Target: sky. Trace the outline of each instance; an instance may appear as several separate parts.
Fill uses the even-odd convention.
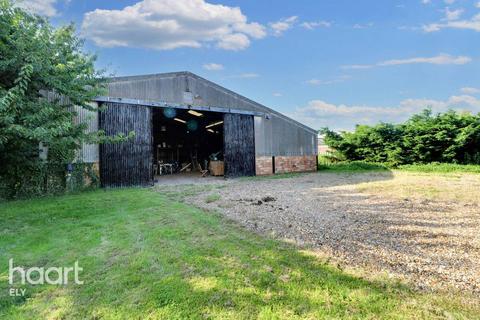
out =
[[[237,0],[25,0],[18,4],[38,14],[46,16],[56,25],[74,22],[81,37],[86,39],[86,51],[98,54],[97,66],[116,76],[182,71],[190,71],[281,112],[316,129],[327,127],[336,130],[353,130],[357,124],[375,124],[382,121],[398,123],[429,106],[435,112],[443,112],[450,109],[480,113],[480,0]]]

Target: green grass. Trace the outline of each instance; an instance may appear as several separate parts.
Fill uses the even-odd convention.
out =
[[[207,196],[205,200],[206,203],[212,203],[217,201],[221,199],[221,196],[218,194],[211,194]]]
[[[0,319],[203,319],[208,318],[229,319],[340,319],[347,319],[476,318],[480,313],[480,308],[464,296],[418,293],[384,279],[368,279],[349,274],[308,253],[285,243],[263,238],[245,231],[215,215],[166,198],[162,193],[144,189],[125,189],[110,191],[98,191],[60,197],[21,201],[0,204]],[[27,297],[13,298],[7,295],[8,258],[14,258],[15,264],[30,267],[72,266],[77,259],[84,270],[80,275],[83,285],[70,285],[63,287],[48,285],[27,287]]]
[[[324,156],[319,156],[319,171],[349,172],[374,171],[382,171],[389,170],[389,166],[387,164],[377,163],[372,163],[361,161],[352,161],[332,162]],[[480,173],[480,165],[466,165],[442,163],[431,163],[429,164],[422,164],[402,165],[394,169],[412,172],[435,173]]]
[[[404,171],[416,172],[437,173],[480,173],[480,165],[463,165],[457,164],[435,163],[425,164],[405,165],[399,166],[398,169]]]
[[[346,162],[328,163],[319,163],[319,171],[347,172],[353,172],[376,171],[384,171],[389,170],[387,166],[382,164],[375,163],[371,163],[360,161],[348,161],[350,162],[344,161]]]

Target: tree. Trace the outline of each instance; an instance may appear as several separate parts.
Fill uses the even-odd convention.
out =
[[[480,115],[473,115],[469,113],[459,113],[452,111],[433,115],[431,109],[426,109],[420,113],[414,115],[405,123],[397,125],[382,123],[375,126],[358,125],[354,132],[335,133],[327,129],[321,131],[325,136],[325,142],[348,160],[361,160],[371,162],[383,162],[394,166],[403,164],[436,162],[474,164],[480,164]]]
[[[372,162],[394,162],[392,157],[398,149],[398,142],[401,137],[401,131],[399,127],[388,123],[382,123],[375,126],[360,125],[356,126],[355,132],[343,132],[339,134],[323,128],[320,132],[325,135],[325,143],[342,155],[341,157],[351,160],[362,160]]]
[[[85,141],[95,137],[84,133],[84,125],[76,125],[73,120],[75,114],[73,106],[90,109],[89,102],[102,93],[104,81],[102,73],[95,70],[94,64],[96,56],[83,52],[83,41],[75,35],[75,27],[71,25],[55,28],[45,19],[15,7],[10,0],[0,0],[0,177],[9,192],[9,196],[14,196],[27,182],[25,176],[37,174],[42,165],[38,156],[39,142],[49,146],[49,162],[63,165],[73,161],[76,149]]]

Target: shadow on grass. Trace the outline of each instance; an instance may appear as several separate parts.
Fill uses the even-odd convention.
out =
[[[81,275],[84,285],[63,287],[49,286],[28,287],[29,298],[16,301],[5,294],[7,286],[3,280],[0,285],[0,315],[4,318],[26,319],[52,317],[65,319],[162,318],[175,319],[198,318],[357,318],[405,318],[417,316],[432,316],[445,310],[468,314],[470,310],[422,295],[390,282],[370,281],[347,274],[319,259],[287,244],[253,235],[220,218],[183,204],[172,202],[152,191],[137,189],[105,191],[80,195],[12,203],[0,206],[3,217],[0,226],[3,235],[0,239],[0,279],[4,278],[8,273],[6,260],[12,256],[22,266],[71,266],[76,259],[85,270]]]

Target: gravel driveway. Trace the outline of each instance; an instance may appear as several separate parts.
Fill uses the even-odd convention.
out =
[[[392,199],[373,194],[359,193],[356,188],[357,183],[395,179],[391,172],[350,174],[328,173],[315,173],[282,179],[267,179],[235,180],[226,182],[224,187],[187,197],[186,201],[200,207],[215,210],[236,221],[247,228],[259,233],[273,235],[277,238],[293,241],[299,245],[311,247],[349,266],[359,266],[368,270],[386,271],[409,282],[422,289],[443,289],[454,288],[480,294],[480,209],[477,204],[465,204],[446,203],[417,199]],[[217,200],[210,202],[207,196],[218,193]]]

